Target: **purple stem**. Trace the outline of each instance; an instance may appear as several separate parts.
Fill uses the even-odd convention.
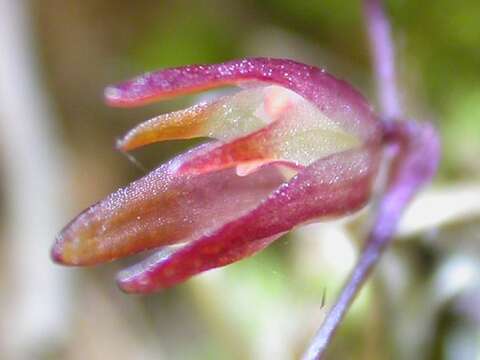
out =
[[[383,250],[394,231],[395,225],[399,217],[404,205],[409,199],[400,199],[393,193],[387,193],[378,206],[374,227],[366,240],[363,250],[349,278],[347,283],[340,294],[335,304],[330,310],[322,325],[315,335],[311,344],[304,356],[303,360],[310,360],[321,359],[325,352],[338,327],[346,314],[351,304],[372,270],[378,261]],[[399,202],[396,200],[404,200]]]
[[[382,196],[378,202],[372,230],[367,238],[357,263],[336,302],[327,315],[325,321],[315,335],[303,358],[305,360],[316,360],[322,358],[330,342],[351,304],[393,236],[398,222],[405,207],[421,186],[430,180],[435,173],[438,165],[440,150],[440,144],[438,135],[435,129],[429,124],[420,124],[410,122],[385,122],[385,144],[395,150],[390,166],[389,175],[389,180]],[[377,88],[379,100],[384,118],[389,121],[401,116],[395,77],[395,70],[393,44],[390,33],[390,27],[380,0],[364,0],[365,10],[377,79]]]
[[[400,96],[398,90],[396,78],[395,55],[394,46],[391,35],[391,30],[389,21],[385,14],[382,4],[382,0],[364,0],[364,11],[373,60],[373,66],[375,71],[378,101],[380,106],[382,115],[387,119],[392,119],[399,118],[401,114]]]
[[[374,267],[393,236],[403,211],[418,190],[433,177],[437,169],[440,151],[440,143],[438,135],[434,127],[427,123],[417,123],[409,121],[403,122],[392,122],[385,125],[385,139],[395,152],[389,172],[389,180],[383,195],[378,202],[373,227],[365,242],[362,252],[352,273],[335,304],[330,311],[321,327],[316,334],[303,359],[308,360],[320,359],[324,354],[329,343],[358,292]]]
[[[325,320],[315,336],[303,358],[305,360],[309,360],[320,359],[324,354],[331,340],[354,298],[364,282],[373,266],[376,262],[381,252],[381,241],[368,241],[369,245],[368,251],[363,251],[361,256],[350,277],[348,284],[344,288],[335,304],[330,310]]]

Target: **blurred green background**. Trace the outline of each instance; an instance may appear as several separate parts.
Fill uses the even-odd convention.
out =
[[[85,269],[68,269],[51,264],[48,253],[56,233],[79,211],[145,173],[112,148],[116,138],[143,119],[192,104],[195,96],[137,109],[110,109],[103,104],[103,87],[155,68],[195,63],[219,62],[244,56],[268,56],[290,58],[319,66],[355,85],[375,105],[374,87],[360,1],[220,0],[122,1],[0,0],[0,260],[0,352],[9,359],[298,359],[332,302],[356,259],[369,209],[347,221],[310,225],[289,234],[258,255],[231,266],[204,274],[182,285],[148,297],[121,294],[113,281],[116,271],[131,260]],[[480,1],[387,0],[386,4],[393,26],[405,113],[412,118],[436,122],[443,136],[443,162],[435,184],[423,192],[408,210],[396,240],[344,322],[327,356],[331,359],[480,359],[480,24]],[[148,170],[193,144],[187,142],[166,142],[133,153]],[[321,304],[325,292],[326,306]]]

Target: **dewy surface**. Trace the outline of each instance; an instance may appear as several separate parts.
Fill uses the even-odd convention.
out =
[[[56,261],[71,265],[88,265],[112,260],[149,249],[160,248],[159,253],[119,275],[120,287],[129,292],[148,292],[171,286],[197,273],[233,262],[262,249],[283,233],[302,223],[316,219],[338,217],[360,209],[369,199],[381,152],[382,130],[370,107],[361,96],[347,84],[316,68],[288,60],[270,59],[248,59],[213,65],[196,65],[150,73],[125,83],[107,89],[106,96],[110,104],[120,106],[137,106],[151,101],[225,85],[249,85],[238,93],[149,120],[130,131],[116,144],[123,152],[158,141],[208,136],[213,140],[173,159],[135,182],[107,197],[78,216],[58,235],[52,254]],[[181,247],[167,252],[164,246],[183,243]]]

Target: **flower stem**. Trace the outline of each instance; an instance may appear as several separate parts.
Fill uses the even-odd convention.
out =
[[[390,145],[393,152],[386,189],[378,201],[373,225],[356,265],[337,301],[328,314],[323,324],[316,334],[309,348],[304,356],[303,360],[314,360],[321,359],[331,340],[352,302],[380,258],[383,251],[389,244],[394,234],[398,222],[406,206],[419,189],[433,177],[437,170],[440,154],[440,143],[438,135],[434,127],[427,123],[420,124],[408,121],[390,122],[385,126],[386,146]]]
[[[377,261],[381,253],[382,245],[385,243],[381,241],[368,241],[367,246],[363,252],[354,269],[347,284],[342,291],[334,306],[330,310],[325,320],[320,328],[315,335],[314,339],[303,358],[305,360],[311,360],[320,359],[324,354],[337,328],[341,322],[353,300],[368,276],[371,270]]]
[[[394,44],[392,40],[390,23],[383,9],[382,0],[364,0],[364,11],[373,61],[373,65],[375,72],[378,101],[380,106],[382,115],[387,119],[394,119],[401,116],[401,105],[396,76],[395,57]]]
[[[413,183],[405,184],[402,170],[409,168],[408,160],[404,163],[401,154],[406,154],[409,161],[408,151],[411,145],[408,137],[398,140],[398,157],[392,163],[398,160],[397,168],[391,172],[392,179],[384,195],[379,202],[373,227],[365,242],[364,247],[356,264],[345,286],[341,292],[336,302],[327,315],[325,321],[315,335],[303,358],[305,360],[314,360],[321,359],[342,320],[359,291],[368,278],[370,273],[379,260],[382,253],[392,237],[397,223],[403,209],[415,192],[419,184]],[[394,49],[389,21],[384,11],[381,0],[364,0],[364,13],[366,21],[376,77],[378,99],[382,115],[386,121],[401,117],[399,95],[396,80]]]

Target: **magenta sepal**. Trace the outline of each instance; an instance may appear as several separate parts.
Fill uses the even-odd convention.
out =
[[[192,65],[150,72],[120,84],[108,87],[105,91],[105,97],[108,104],[112,106],[125,107],[136,107],[156,101],[227,85],[274,84],[282,86],[295,92],[314,104],[325,114],[341,126],[358,135],[363,139],[379,139],[381,125],[371,107],[365,100],[363,96],[345,81],[335,78],[323,69],[286,59],[264,58],[246,58],[238,60],[234,60],[219,64]]]
[[[354,212],[363,206],[369,200],[371,180],[377,169],[370,164],[378,162],[374,158],[379,155],[370,149],[363,149],[334,155],[318,161],[302,171],[288,183],[282,185],[257,207],[243,216],[223,226],[214,232],[190,243],[167,256],[163,256],[162,252],[120,273],[118,279],[120,287],[128,292],[145,293],[171,286],[205,270],[225,265],[250,255],[262,249],[283,233],[302,223],[325,216],[336,217]]]

